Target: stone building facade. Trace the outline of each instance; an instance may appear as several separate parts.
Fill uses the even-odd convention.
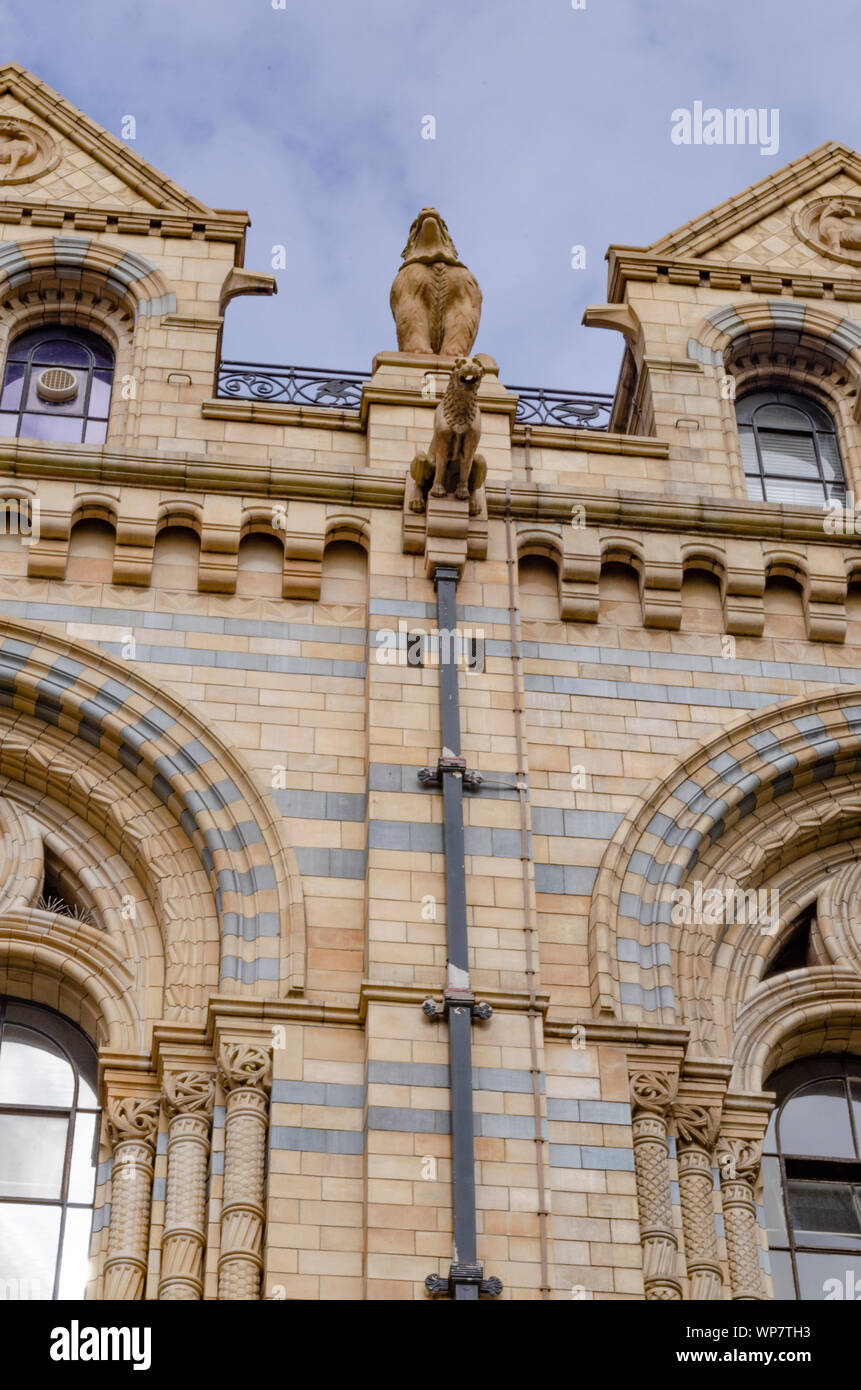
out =
[[[827,1282],[861,1275],[861,1063],[861,557],[852,492],[861,486],[861,159],[830,142],[648,248],[611,247],[608,304],[587,309],[586,325],[621,332],[626,352],[606,428],[594,428],[602,402],[535,402],[503,386],[492,357],[471,358],[481,295],[433,209],[416,218],[392,296],[400,349],[379,352],[366,378],[295,380],[286,372],[219,367],[225,310],[234,295],[275,292],[273,277],[243,267],[246,214],[205,207],[17,64],[0,68],[0,479],[6,522],[0,541],[0,1127],[9,1137],[0,1205],[6,1295],[108,1299],[750,1299],[836,1297]],[[85,1144],[99,1141],[94,1184]]]

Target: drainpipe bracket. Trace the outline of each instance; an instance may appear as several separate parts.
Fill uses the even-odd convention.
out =
[[[483,1267],[480,1263],[473,1264],[453,1263],[450,1268],[448,1279],[435,1273],[430,1275],[425,1279],[425,1286],[432,1297],[453,1296],[458,1285],[477,1286],[479,1294],[497,1298],[502,1291],[503,1287],[502,1281],[495,1275],[485,1279]]]
[[[443,754],[438,760],[436,768],[426,767],[419,770],[417,774],[418,780],[425,786],[441,786],[444,775],[448,774],[462,778],[464,788],[470,790],[478,790],[482,783],[482,777],[479,772],[468,769],[466,759],[452,754]]]
[[[473,1018],[483,1021],[489,1020],[493,1013],[492,1005],[484,1001],[476,1001],[473,992],[447,988],[444,992],[442,1003],[430,997],[424,1000],[421,1007],[424,1014],[434,1022],[447,1017],[451,1007],[468,1008]]]

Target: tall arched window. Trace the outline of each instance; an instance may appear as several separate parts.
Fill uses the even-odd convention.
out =
[[[47,1008],[0,996],[0,1299],[81,1299],[85,1290],[98,1152],[99,1114],[96,1092],[97,1056],[92,1044],[74,1024]]]
[[[57,325],[34,329],[19,335],[9,348],[0,404],[0,434],[57,442],[105,443],[114,369],[114,357],[109,345],[89,330]]]
[[[776,1091],[778,1101],[764,1143],[763,1174],[766,1219],[776,1299],[814,1300],[861,1297],[861,1058],[834,1056],[798,1061],[773,1074],[764,1089]]]
[[[845,496],[846,484],[834,421],[824,408],[810,400],[785,390],[761,390],[740,397],[736,407],[740,441],[748,494],[752,499],[819,506],[828,498]]]

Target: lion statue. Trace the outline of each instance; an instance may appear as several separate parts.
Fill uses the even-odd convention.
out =
[[[861,222],[858,205],[849,200],[831,199],[823,208],[819,218],[818,229],[821,240],[830,251],[837,254],[845,250],[861,251]]]
[[[471,273],[459,260],[444,220],[434,208],[423,208],[413,222],[402,256],[404,264],[398,272],[392,286],[390,302],[397,330],[399,351],[459,357],[470,353],[478,331],[482,299],[480,288]]]
[[[481,433],[481,417],[477,401],[477,393],[484,371],[483,365],[475,358],[459,356],[451,372],[446,391],[434,414],[432,441],[427,452],[417,454],[409,471],[415,485],[409,504],[411,511],[425,511],[427,495],[439,498],[453,494],[459,500],[469,499],[470,515],[476,515],[481,508],[476,493],[485,480],[487,469],[485,458],[476,452]]]

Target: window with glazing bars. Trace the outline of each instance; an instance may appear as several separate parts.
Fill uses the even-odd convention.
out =
[[[786,390],[764,390],[747,394],[737,401],[736,410],[741,448],[748,494],[752,499],[819,507],[830,498],[844,498],[846,483],[834,421],[821,405]]]

